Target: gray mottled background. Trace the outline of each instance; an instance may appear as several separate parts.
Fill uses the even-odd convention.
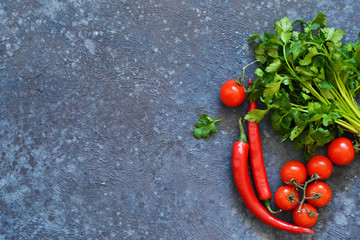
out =
[[[360,232],[359,158],[346,167],[336,167],[332,176],[327,182],[333,188],[333,199],[327,207],[321,209],[314,236],[292,234],[273,229],[256,219],[246,208],[239,196],[233,181],[230,163],[232,145],[238,134],[237,118],[246,113],[246,104],[236,108],[227,108],[219,101],[219,89],[224,81],[238,77],[244,65],[254,60],[253,45],[247,43],[247,38],[254,32],[272,31],[275,21],[286,15],[292,20],[300,19],[311,20],[319,10],[328,16],[328,25],[347,30],[345,42],[356,41],[359,28],[360,1],[312,0],[240,1],[189,1],[165,0],[159,1],[121,0],[1,0],[0,6],[0,239],[245,239],[358,239]],[[279,170],[285,162],[294,159],[302,161],[302,152],[296,152],[290,142],[280,143],[282,136],[275,135],[267,117],[260,125],[267,170],[273,193],[281,184]],[[202,112],[223,120],[219,125],[219,132],[207,140],[198,140],[192,137],[192,128]],[[291,222],[291,213],[283,213],[280,218]],[[252,65],[247,72],[247,77],[254,77]]]

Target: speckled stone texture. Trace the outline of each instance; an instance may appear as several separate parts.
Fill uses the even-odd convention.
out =
[[[320,214],[318,222],[314,229],[317,235],[296,235],[274,229],[262,223],[247,210],[234,185],[230,162],[232,145],[238,134],[237,118],[246,113],[247,105],[228,109],[219,100],[219,89],[224,81],[238,77],[244,65],[254,60],[253,44],[247,44],[247,38],[254,32],[272,31],[275,21],[286,15],[292,20],[300,18],[310,20],[321,10],[328,16],[328,26],[346,29],[345,42],[355,41],[360,27],[360,1],[310,0],[240,1],[114,0],[1,0],[0,6],[0,239],[196,239],[358,239],[360,232],[359,156],[347,167],[335,167],[332,177],[326,181],[333,188],[333,198],[328,206],[319,210]],[[273,193],[281,184],[279,172],[282,165],[293,158],[302,161],[302,152],[295,151],[290,142],[280,143],[282,136],[275,135],[267,117],[260,125],[267,170]],[[205,140],[192,138],[192,128],[202,112],[216,118],[222,118],[218,133]],[[291,222],[291,213],[282,213],[279,218]],[[247,77],[254,77],[252,65],[247,71]]]

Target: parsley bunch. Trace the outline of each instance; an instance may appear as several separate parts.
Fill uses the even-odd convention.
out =
[[[283,136],[283,141],[290,139],[293,143],[296,150],[304,148],[306,153],[310,153],[323,146],[345,131],[355,134],[360,134],[360,112],[359,107],[354,98],[360,93],[360,32],[358,42],[343,44],[341,40],[345,34],[345,30],[326,27],[326,17],[321,11],[310,23],[302,20],[297,20],[293,23],[300,23],[301,31],[293,30],[293,24],[287,16],[276,22],[274,35],[267,31],[261,34],[256,33],[247,40],[250,42],[259,40],[255,47],[255,58],[259,61],[260,67],[255,70],[257,78],[248,90],[250,99],[259,99],[266,104],[267,109],[251,111],[246,115],[245,119],[255,122],[260,122],[267,113],[271,112],[271,123],[274,130]]]

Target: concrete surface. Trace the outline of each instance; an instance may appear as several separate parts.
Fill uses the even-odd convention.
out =
[[[292,234],[273,229],[256,219],[246,208],[239,196],[233,182],[230,164],[232,142],[238,137],[237,119],[246,112],[246,105],[233,109],[225,107],[219,100],[219,88],[224,81],[238,77],[243,66],[254,60],[253,45],[247,43],[247,38],[254,32],[272,31],[275,21],[286,15],[292,20],[300,18],[311,20],[319,10],[327,14],[329,26],[346,29],[347,34],[344,42],[355,41],[359,30],[360,1],[311,0],[241,1],[208,1],[74,0],[2,0],[0,7],[0,239],[245,239],[358,239],[360,233],[359,154],[349,166],[335,168],[333,175],[327,182],[333,188],[333,198],[328,206],[319,210],[320,214],[318,222],[313,228],[316,232],[315,236]],[[296,152],[290,142],[280,143],[282,136],[275,135],[267,117],[260,125],[267,170],[273,193],[281,184],[279,170],[285,162],[293,159],[302,160],[302,152]],[[198,140],[192,137],[192,128],[202,112],[223,120],[219,125],[219,132],[207,140]],[[291,222],[291,213],[283,213],[279,218]],[[246,77],[253,77],[254,66],[248,69]]]

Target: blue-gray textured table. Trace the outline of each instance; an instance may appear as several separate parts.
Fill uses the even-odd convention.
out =
[[[219,89],[225,80],[238,77],[244,65],[254,60],[253,47],[247,43],[247,38],[254,32],[272,31],[275,21],[286,15],[292,20],[300,18],[310,20],[321,10],[328,16],[328,25],[346,30],[345,42],[356,41],[359,28],[360,1],[309,0],[231,1],[186,1],[166,0],[162,1],[116,0],[42,0],[24,1],[2,0],[0,4],[0,200],[0,239],[260,239],[358,239],[360,234],[359,189],[359,156],[347,167],[336,167],[332,176],[327,182],[333,188],[333,198],[328,206],[319,210],[320,216],[314,228],[316,235],[296,235],[274,229],[262,223],[249,212],[240,198],[234,185],[230,164],[232,143],[238,136],[237,118],[246,112],[246,104],[237,108],[227,108],[219,101]],[[290,142],[280,143],[282,137],[275,134],[267,117],[260,125],[265,159],[272,191],[282,185],[279,175],[280,168],[287,161],[294,159],[302,161],[302,152],[294,150]],[[201,113],[224,119],[219,125],[219,132],[206,140],[198,140],[191,136],[194,125]],[[280,218],[291,222],[291,213],[283,213]],[[247,70],[247,77],[253,77],[253,66]]]

